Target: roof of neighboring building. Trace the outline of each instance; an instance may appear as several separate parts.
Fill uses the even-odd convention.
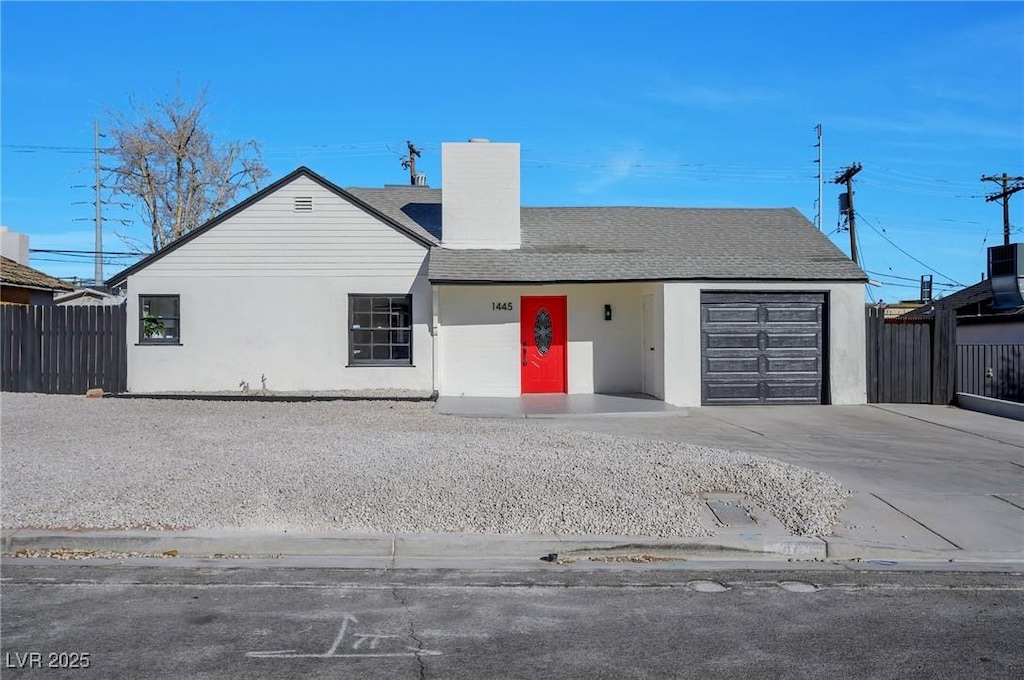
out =
[[[82,298],[90,298],[99,301],[112,301],[116,303],[123,301],[123,297],[117,296],[109,292],[92,288],[81,288],[68,293],[56,295],[54,299],[55,304],[64,304]]]
[[[529,282],[693,279],[867,280],[867,276],[796,209],[734,209],[619,207],[525,207],[521,209],[521,248],[517,250],[432,250],[429,268],[430,280],[442,282]],[[441,190],[410,186],[347,190],[396,219],[414,222],[439,239],[441,226]]]
[[[26,266],[6,257],[0,256],[0,284],[47,291],[67,291],[74,290],[73,286],[33,268]]]
[[[1024,307],[1010,310],[992,310],[990,306],[994,296],[989,278],[947,296],[932,301],[905,314],[904,317],[925,317],[933,315],[936,310],[950,310],[957,311],[972,305],[980,305],[982,313],[989,315],[1008,315],[1024,313]]]

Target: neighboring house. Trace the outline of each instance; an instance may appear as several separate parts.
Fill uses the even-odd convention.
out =
[[[957,345],[984,344],[1024,344],[1024,306],[1003,309],[993,308],[994,296],[990,279],[986,279],[978,283],[922,306],[906,314],[906,317],[926,317],[933,316],[937,310],[954,310],[957,317]]]
[[[872,309],[882,308],[884,319],[896,318],[904,315],[909,312],[918,308],[924,303],[920,300],[905,300],[895,303],[871,303],[865,306]]]
[[[4,256],[0,256],[0,304],[30,305],[53,305],[55,293],[59,293],[73,290],[73,286],[19,262]]]
[[[53,302],[58,305],[65,306],[102,305],[118,305],[123,304],[126,300],[125,295],[115,295],[106,291],[94,288],[80,288],[68,293],[56,295]]]
[[[442,144],[443,192],[423,185],[344,190],[303,166],[170,245],[110,279],[107,285],[128,288],[128,390],[137,392],[237,390],[243,382],[279,391],[390,388],[437,391],[440,395],[513,396],[531,392],[646,393],[676,405],[770,403],[865,403],[864,273],[795,209],[721,209],[585,207],[520,208],[519,144],[468,143]]]

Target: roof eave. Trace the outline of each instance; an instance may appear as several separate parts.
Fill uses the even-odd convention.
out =
[[[688,282],[699,283],[709,282],[722,283],[748,283],[755,281],[778,283],[795,283],[811,285],[823,283],[858,284],[867,284],[867,278],[761,278],[747,279],[703,277],[608,278],[573,279],[481,278],[452,278],[428,276],[431,285],[534,285],[624,283],[684,283]]]
[[[73,291],[74,287],[68,287],[44,286],[6,281],[0,281],[0,286],[11,287],[44,292]]]

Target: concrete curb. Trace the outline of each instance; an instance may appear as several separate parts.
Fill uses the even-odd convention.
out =
[[[904,546],[850,541],[846,539],[827,537],[825,541],[827,558],[837,560],[890,560],[928,562],[980,562],[1003,563],[1024,563],[1024,551],[969,551],[954,549],[920,549]]]
[[[553,553],[568,557],[596,557],[645,553],[665,558],[686,559],[691,557],[727,559],[765,557],[826,558],[826,543],[818,538],[748,534],[729,536],[665,538],[605,536],[541,536],[446,534],[388,534],[190,531],[53,531],[19,530],[2,533],[2,552],[9,555],[21,550],[80,550],[152,554],[157,555],[173,550],[180,557],[201,557],[238,555],[255,557],[318,556],[396,560],[415,558],[538,558]]]
[[[658,538],[654,537],[448,534],[368,534],[329,532],[163,531],[61,531],[11,530],[0,533],[0,547],[6,556],[22,551],[96,551],[102,553],[128,553],[158,557],[171,550],[180,558],[322,558],[343,559],[350,568],[416,568],[409,565],[432,561],[445,562],[455,568],[469,568],[478,561],[536,560],[553,553],[564,559],[597,560],[643,555],[666,560],[693,561],[761,561],[765,559],[800,561],[855,561],[890,560],[895,562],[1024,564],[1024,552],[996,551],[929,550],[904,546],[859,542],[833,537],[820,538],[748,533],[701,537]]]
[[[1024,403],[1020,403],[964,393],[956,393],[956,405],[960,408],[996,416],[1020,421],[1024,421]]]

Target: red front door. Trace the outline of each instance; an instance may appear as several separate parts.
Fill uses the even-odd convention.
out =
[[[567,389],[566,368],[567,311],[566,296],[550,297],[521,297],[521,371],[522,393],[565,393]]]

